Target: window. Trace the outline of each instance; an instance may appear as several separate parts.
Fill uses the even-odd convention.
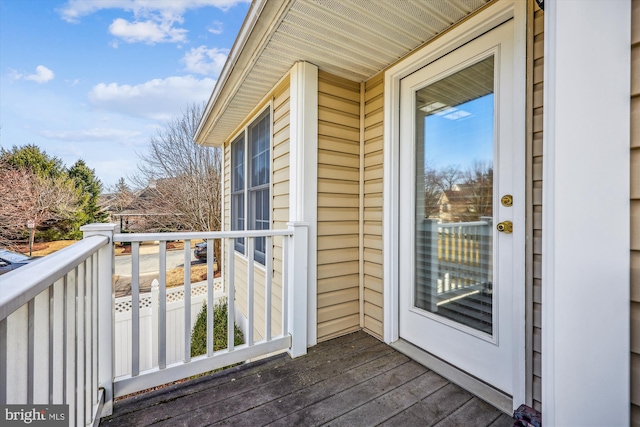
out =
[[[266,230],[270,228],[270,118],[269,109],[260,116],[231,144],[231,225],[233,230]],[[266,239],[263,237],[254,239],[254,259],[261,264],[265,264]],[[245,239],[236,239],[235,249],[240,252],[245,253]],[[248,179],[244,180],[245,172]]]

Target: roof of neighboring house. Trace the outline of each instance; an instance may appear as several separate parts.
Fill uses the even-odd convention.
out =
[[[194,139],[197,143],[220,146],[297,61],[309,62],[330,73],[355,81],[364,81],[375,75],[483,6],[491,0],[452,0],[435,2],[422,2],[370,0],[328,0],[320,2],[309,0],[288,0],[278,1],[254,0],[210,98]]]

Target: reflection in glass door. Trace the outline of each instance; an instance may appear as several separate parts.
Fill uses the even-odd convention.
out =
[[[413,306],[488,334],[493,335],[494,296],[493,291],[493,255],[494,121],[494,55],[431,83],[415,92],[416,135],[415,240],[415,280]]]

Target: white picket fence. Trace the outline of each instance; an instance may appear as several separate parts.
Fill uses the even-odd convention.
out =
[[[140,336],[139,349],[140,353],[139,366],[141,371],[148,369],[158,365],[158,332],[157,327],[158,323],[159,293],[156,281],[150,293],[141,293],[139,298]],[[115,377],[131,374],[132,341],[131,337],[132,323],[132,296],[115,298],[115,314],[114,373]],[[185,343],[184,334],[184,286],[167,289],[166,296],[166,352],[167,364],[183,360]],[[199,312],[203,304],[207,299],[207,281],[191,284],[191,330],[195,324]],[[214,279],[214,302],[225,295],[223,287],[222,279]]]

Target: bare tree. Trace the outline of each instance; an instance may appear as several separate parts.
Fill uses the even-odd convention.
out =
[[[16,168],[5,162],[0,162],[0,219],[0,245],[11,246],[18,240],[24,238],[28,232],[27,221],[34,221],[36,230],[45,229],[62,221],[73,220],[81,203],[79,191],[74,187],[73,182],[63,176],[47,178],[40,177],[27,168]]]
[[[183,229],[195,231],[211,231],[220,230],[221,195],[221,149],[202,146],[192,142],[203,111],[204,105],[191,104],[187,107],[180,116],[172,119],[151,139],[149,152],[140,156],[137,175],[131,179],[138,187],[147,187],[150,182],[155,182],[155,189],[158,197],[150,197],[145,200],[147,211],[156,213],[147,220],[159,229]]]
[[[113,196],[110,200],[110,204],[112,211],[117,212],[121,212],[131,205],[134,199],[133,193],[125,181],[124,177],[121,177],[117,183],[110,190]]]
[[[493,167],[491,163],[479,161],[476,161],[463,172],[463,193],[467,207],[467,211],[463,218],[464,221],[473,221],[485,216],[493,216]]]
[[[437,173],[437,175],[435,178],[443,191],[448,191],[452,190],[462,177],[462,174],[459,167],[455,165],[450,165],[440,169]]]

